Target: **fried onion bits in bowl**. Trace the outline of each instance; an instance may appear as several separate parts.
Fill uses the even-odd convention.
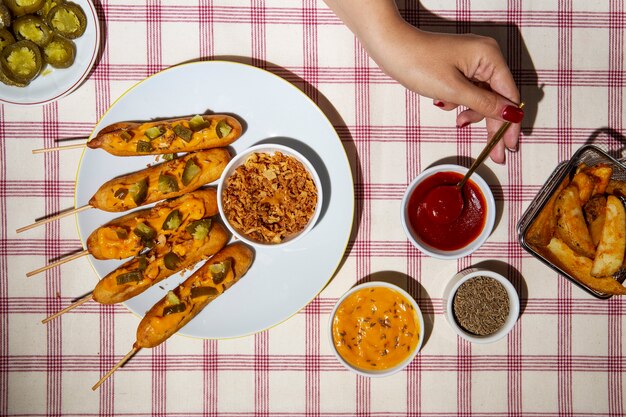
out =
[[[291,243],[305,236],[314,226],[320,214],[322,203],[322,189],[320,179],[313,165],[300,153],[289,147],[276,144],[263,144],[250,147],[233,158],[224,170],[218,185],[218,208],[226,225],[235,237],[255,247],[281,247],[285,244]]]
[[[413,360],[421,348],[424,337],[424,320],[420,309],[415,300],[408,293],[398,286],[385,282],[368,282],[352,288],[338,300],[330,316],[329,325],[329,339],[335,356],[344,367],[362,376],[373,377],[389,376],[402,370]]]

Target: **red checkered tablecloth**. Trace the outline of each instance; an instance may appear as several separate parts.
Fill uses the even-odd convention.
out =
[[[445,416],[449,415],[610,416],[626,415],[626,339],[624,327],[625,298],[595,299],[530,256],[518,245],[516,223],[557,164],[589,141],[621,153],[624,123],[624,51],[626,16],[623,2],[443,0],[407,1],[398,3],[407,20],[423,29],[456,33],[471,32],[497,37],[527,104],[521,148],[502,166],[488,162],[479,172],[493,188],[498,208],[497,228],[484,246],[471,256],[455,261],[434,260],[419,253],[404,237],[399,218],[400,203],[407,184],[427,166],[444,161],[466,164],[485,144],[484,125],[457,130],[453,112],[446,113],[396,83],[377,68],[351,33],[320,0],[94,0],[102,27],[101,55],[86,82],[69,96],[42,106],[0,105],[0,416],[246,416]],[[82,153],[79,149],[34,156],[30,150],[59,145],[59,140],[87,137],[101,116],[122,93],[144,78],[170,66],[198,58],[244,62],[268,70],[296,85],[322,109],[338,132],[352,168],[356,200],[353,232],[339,270],[322,292],[296,315],[265,332],[237,339],[203,340],[174,336],[157,348],[140,352],[95,393],[90,388],[131,346],[139,319],[121,306],[104,306],[91,302],[44,326],[40,320],[91,290],[97,278],[86,257],[27,279],[25,273],[82,248],[73,216],[17,235],[15,229],[73,206],[76,170]],[[416,298],[427,320],[425,346],[407,369],[390,377],[367,379],[345,370],[332,354],[327,335],[328,316],[336,300],[357,281],[381,279],[398,279]],[[457,271],[477,264],[508,275],[521,296],[522,311],[517,325],[506,338],[489,345],[471,344],[455,335],[443,316],[442,295],[446,283]]]

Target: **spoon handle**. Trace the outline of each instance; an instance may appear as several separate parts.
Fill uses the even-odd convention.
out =
[[[468,171],[462,179],[457,185],[458,189],[462,189],[466,182],[473,173],[477,168],[486,158],[490,153],[495,146],[501,139],[504,134],[509,127],[511,123],[509,122],[504,122],[500,127],[471,166]],[[525,103],[520,103],[519,108],[523,108]]]

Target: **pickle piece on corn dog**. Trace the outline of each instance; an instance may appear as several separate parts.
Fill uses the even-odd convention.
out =
[[[196,263],[213,255],[225,246],[230,237],[225,227],[221,224],[210,218],[198,221],[196,225],[187,227],[185,232],[186,236],[177,238],[173,241],[157,246],[147,253],[134,258],[107,275],[98,282],[93,292],[93,299],[102,304],[113,304],[125,301],[141,293],[153,285],[174,274],[185,269],[193,267]],[[193,230],[204,227],[203,231]]]
[[[176,288],[170,291],[147,312],[138,327],[135,348],[150,348],[158,345],[182,328],[211,302],[234,284],[247,272],[253,261],[253,251],[243,243],[238,242],[227,246],[211,258],[199,269]]]
[[[240,137],[243,129],[238,120],[233,117],[225,115],[198,115],[191,117],[141,123],[133,122],[122,122],[113,124],[104,128],[86,144],[91,149],[102,149],[113,155],[122,156],[152,155],[194,151],[228,146]]]
[[[226,149],[216,148],[187,154],[179,158],[149,167],[140,171],[118,177],[108,181],[101,186],[89,201],[90,206],[109,212],[120,212],[165,199],[174,198],[192,191],[219,178],[222,172],[232,157]]]

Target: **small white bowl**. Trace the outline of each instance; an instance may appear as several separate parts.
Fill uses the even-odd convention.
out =
[[[336,303],[330,315],[328,330],[328,335],[331,348],[337,359],[345,368],[360,375],[368,377],[385,377],[397,373],[406,367],[413,360],[420,350],[423,344],[425,331],[423,315],[415,299],[404,290],[396,285],[385,282],[377,281],[360,284],[355,286],[345,293]],[[378,371],[361,369],[354,366],[347,362],[336,349],[333,338],[333,323],[336,312],[345,299],[355,292],[368,287],[383,287],[388,288],[397,292],[405,298],[413,306],[419,325],[418,343],[409,356],[396,366],[386,369]]]
[[[517,292],[509,280],[497,273],[492,271],[481,269],[469,268],[456,274],[450,281],[446,287],[443,296],[443,303],[445,310],[445,315],[449,324],[458,335],[473,343],[482,344],[492,343],[505,337],[512,329],[515,325],[519,316],[520,310],[520,302]],[[460,327],[456,320],[454,315],[453,304],[454,298],[459,287],[464,283],[479,276],[483,276],[493,278],[502,284],[506,290],[509,300],[509,314],[504,324],[499,330],[492,334],[485,336],[481,336],[470,333]]]
[[[321,210],[323,198],[323,193],[320,179],[314,167],[302,154],[291,148],[283,145],[275,144],[261,144],[250,147],[233,157],[224,170],[219,180],[217,189],[218,197],[218,206],[219,212],[226,226],[236,238],[252,246],[260,248],[281,247],[287,244],[295,242],[307,234],[315,225],[319,217]],[[310,175],[314,182],[317,189],[317,203],[313,214],[306,227],[298,233],[288,237],[279,243],[266,243],[252,240],[242,234],[234,227],[230,224],[228,219],[225,214],[222,200],[222,196],[226,179],[232,175],[237,167],[244,164],[250,155],[254,153],[264,153],[273,154],[278,151],[283,154],[294,158],[301,162]]]
[[[401,203],[401,220],[403,229],[407,237],[412,244],[423,253],[432,257],[440,259],[457,259],[468,255],[476,251],[489,237],[494,227],[496,214],[496,206],[492,191],[487,183],[477,174],[473,173],[469,180],[475,183],[481,191],[485,199],[486,205],[486,220],[482,231],[475,239],[465,246],[459,249],[447,251],[436,248],[428,244],[421,239],[419,235],[410,224],[408,209],[410,198],[413,192],[419,184],[427,178],[439,172],[452,172],[459,173],[463,175],[468,172],[468,168],[456,165],[448,164],[444,164],[431,167],[425,170],[416,177],[409,185],[406,190]]]

